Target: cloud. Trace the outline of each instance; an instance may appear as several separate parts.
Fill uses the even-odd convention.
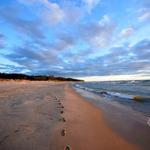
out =
[[[41,19],[46,23],[49,25],[54,25],[61,22],[63,19],[64,21],[65,13],[60,7],[57,3],[51,2],[47,0],[30,0],[32,1],[28,0],[19,0],[20,3],[27,5],[32,5],[29,7],[33,7],[35,10],[36,12],[37,10],[38,15],[40,15]],[[34,8],[37,8],[38,5],[39,9],[38,12],[37,9]]]
[[[129,27],[124,29],[123,29],[120,34],[119,37],[126,38],[132,36],[134,34],[135,30],[133,27]]]
[[[53,68],[51,67],[57,64],[58,65],[60,61],[57,56],[57,53],[55,51],[51,50],[42,50],[29,44],[30,45],[25,45],[21,47],[14,48],[13,52],[12,52],[9,54],[5,54],[4,57],[16,63],[20,66],[21,66],[27,70],[28,70],[34,73],[39,71],[40,74],[40,70],[43,70],[43,65],[47,72],[50,71],[49,69]]]
[[[105,15],[104,15],[101,20],[97,21],[99,22],[94,22],[82,25],[81,24],[80,31],[82,35],[84,40],[91,44],[93,46],[97,48],[102,48],[111,43],[111,41],[113,37],[113,33],[115,30],[115,25],[111,20],[109,16]]]
[[[50,2],[51,1],[45,0],[44,1],[40,1],[44,4],[46,5],[44,6],[48,9],[43,10],[42,15],[42,16],[44,19],[49,25],[53,25],[58,23],[62,21],[63,20],[65,16],[65,12],[60,8],[58,4]]]
[[[75,43],[76,42],[76,38],[68,33],[61,32],[57,34],[57,38],[55,39],[53,43],[49,42],[45,42],[45,45],[39,45],[38,46],[37,41],[33,42],[30,42],[26,41],[24,45],[20,46],[17,46],[13,48],[12,52],[8,54],[4,54],[4,57],[11,61],[16,63],[20,66],[33,73],[45,74],[50,73],[56,75],[60,74],[61,76],[61,69],[65,63],[64,64],[63,58],[61,58],[59,57],[61,52],[64,50],[66,51],[70,49]]]
[[[0,70],[1,72],[14,73],[26,73],[29,71],[25,69],[27,68],[20,66],[8,65],[4,64],[0,64]],[[7,72],[6,70],[7,67]]]
[[[143,51],[149,51],[150,53],[150,40],[148,39],[144,39],[142,40],[136,44],[135,43],[134,49],[140,51],[138,50]]]
[[[148,71],[150,68],[150,59],[149,61],[150,53],[150,41],[147,39],[145,39],[138,42],[134,45],[131,47],[125,46],[127,45],[120,47],[111,47],[113,48],[109,49],[109,53],[102,56],[101,56],[94,58],[87,57],[87,55],[83,55],[82,59],[85,61],[78,61],[78,59],[73,60],[75,56],[73,57],[71,62],[71,56],[68,56],[70,57],[65,59],[69,59],[70,63],[69,65],[63,67],[70,71],[70,72],[67,73],[73,75],[82,77],[81,76],[108,75],[120,75],[140,73],[148,73]],[[74,65],[74,61],[76,62]]]
[[[142,68],[143,70],[143,72],[149,70],[150,60],[149,61],[150,53],[150,41],[147,39],[145,39],[140,41],[131,47],[117,47],[111,48],[110,53],[103,57],[104,60],[107,65],[107,69],[109,70],[109,74],[131,74],[137,72]]]
[[[137,58],[137,59],[142,60],[149,60],[150,56],[150,40],[146,39],[145,39],[143,40],[142,40],[136,44],[135,45],[133,48],[134,53]]]
[[[72,23],[73,23],[79,20],[83,15],[83,11],[79,7],[71,5],[65,5],[64,8],[61,8],[58,3],[56,3],[46,0],[20,0],[18,1],[24,4],[29,5],[30,5],[34,8],[35,7],[40,6],[40,8],[39,12],[37,12],[40,17],[44,23],[49,24],[47,25],[53,26],[59,23],[67,21],[67,22]],[[35,10],[37,11],[36,8]]]
[[[61,20],[59,17],[59,10],[62,11],[59,6],[55,3],[52,3],[46,0],[42,1],[43,0],[36,0],[38,1],[32,0],[33,1],[24,0],[20,0],[21,4],[25,4],[25,7],[21,5],[1,7],[0,10],[1,11],[0,18],[6,22],[13,27],[13,30],[20,35],[21,35],[21,38],[22,42],[28,41],[32,41],[33,44],[36,44],[43,47],[43,46],[47,48],[47,47],[51,46],[57,50],[61,50],[69,48],[74,42],[73,36],[68,34],[70,34],[71,33],[66,33],[62,35],[61,30],[65,30],[60,28],[57,28],[56,34],[55,38],[53,39],[54,43],[45,36],[48,36],[45,30],[46,27],[46,31],[48,27],[48,31],[52,31],[51,26],[49,27],[45,26],[47,25],[53,25],[57,23]],[[72,23],[77,21],[80,17],[79,16],[81,15],[79,10],[78,7],[68,8],[66,7],[64,11],[61,13],[65,15],[63,19],[67,21],[67,23],[71,23],[72,18],[74,18],[72,22]],[[32,8],[35,15],[37,13],[36,17],[30,18],[31,17],[26,18],[20,17],[20,14],[22,14],[24,8],[26,8],[26,13],[32,13]],[[40,7],[40,10],[36,8],[36,13],[35,11],[36,5],[36,4],[39,5],[39,3],[43,5],[38,7]],[[30,7],[31,11],[28,11]],[[44,14],[44,17],[40,16]],[[60,32],[58,36],[57,32]],[[42,11],[42,14],[39,13]],[[6,10],[10,9],[9,10],[9,11]]]
[[[88,76],[126,74],[139,73],[137,72],[147,73],[150,65],[150,43],[149,39],[145,39],[141,40],[134,45],[131,42],[123,46],[121,37],[128,39],[131,35],[134,41],[134,35],[136,28],[128,26],[120,31],[119,35],[121,46],[110,46],[115,44],[114,39],[118,39],[118,36],[115,38],[116,29],[117,25],[108,14],[104,15],[98,20],[96,19],[100,14],[93,14],[92,10],[99,4],[100,0],[82,0],[82,4],[77,2],[71,1],[69,5],[67,2],[63,5],[63,1],[37,0],[18,0],[19,3],[14,3],[15,5],[0,7],[0,17],[6,26],[0,28],[4,29],[4,33],[10,31],[10,33],[17,33],[17,36],[14,36],[14,41],[12,40],[13,34],[8,34],[8,40],[11,40],[7,53],[3,51],[3,56],[18,66],[9,65],[1,66],[1,70],[15,71],[26,72],[36,74],[49,74],[65,76]],[[5,38],[3,34],[0,34],[0,47],[3,47],[3,40],[5,43]],[[139,12],[139,17],[141,17],[149,10],[145,9]],[[143,17],[142,21],[147,20],[147,17]],[[134,25],[137,27],[136,22]],[[119,27],[122,27],[122,23]]]
[[[78,23],[84,16],[85,14],[84,15],[84,10],[81,8],[80,7],[67,5],[67,7],[66,5],[64,9],[63,9],[65,14],[64,18],[64,22],[66,22],[70,24]]]
[[[58,54],[59,54],[58,51],[50,50],[40,50],[35,47],[33,47],[30,45],[26,45],[23,47],[19,47],[12,52],[12,53],[5,55],[6,58],[16,63],[23,68],[29,72],[41,74],[49,74],[65,76],[74,76],[78,77],[83,76],[108,75],[112,75],[131,74],[148,72],[150,64],[150,59],[149,61],[150,53],[150,40],[146,39],[145,39],[138,42],[134,45],[131,47],[124,46],[120,47],[112,47],[107,54],[94,58],[87,57],[88,55],[87,56],[88,51],[81,53],[82,57],[77,54],[64,55],[64,56],[60,58]]]
[[[99,4],[101,0],[82,0],[83,2],[83,4],[84,2],[86,6],[89,13],[90,13],[95,6]]]
[[[148,8],[141,8],[141,10],[140,8],[138,12],[139,14],[138,20],[141,22],[147,22],[145,21],[150,22],[150,9]]]
[[[60,51],[65,50],[67,50],[73,47],[77,41],[77,39],[75,35],[71,35],[71,33],[67,33],[63,32],[61,34],[61,32],[57,34],[57,36],[56,41],[51,44],[51,47],[55,49],[56,50]]]
[[[35,39],[44,39],[45,37],[44,33],[43,33],[41,28],[41,24],[40,20],[34,19],[35,20],[24,19],[20,17],[19,16],[20,10],[15,7],[8,7],[6,8],[1,8],[0,10],[1,12],[0,17],[14,27],[15,31],[20,32],[18,33],[23,34],[27,36],[28,37]]]

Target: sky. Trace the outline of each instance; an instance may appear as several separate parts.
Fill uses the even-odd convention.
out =
[[[0,3],[0,72],[15,73],[22,73],[38,75],[51,75],[68,77],[81,78],[87,81],[94,80],[98,80],[145,79],[150,79],[150,0],[66,0],[1,0]]]

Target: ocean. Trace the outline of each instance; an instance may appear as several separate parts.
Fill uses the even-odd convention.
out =
[[[130,107],[135,110],[144,114],[145,116],[150,117],[150,80],[138,80],[136,81],[110,81],[92,82],[88,82],[78,83],[74,84],[74,87],[80,89],[90,92],[94,93],[102,97],[103,97],[104,100],[109,101],[116,101],[116,102],[126,106]]]

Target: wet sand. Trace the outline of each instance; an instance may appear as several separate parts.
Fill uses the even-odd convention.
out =
[[[102,111],[91,104],[79,95],[66,83],[37,82],[31,82],[25,81],[23,82],[1,82],[0,85],[0,150],[64,150],[68,144],[68,149],[75,150],[135,150],[139,149],[138,146],[132,144],[128,142],[116,132],[109,127],[104,120]]]
[[[117,133],[127,141],[134,144],[139,146],[142,150],[149,150],[150,148],[150,142],[149,144],[150,138],[150,126],[148,123],[149,117],[145,116],[142,112],[137,111],[131,107],[117,102],[117,101],[104,98],[99,95],[92,92],[91,92],[77,88],[74,89],[81,95],[85,98],[85,99],[91,103],[96,107],[102,111],[103,116],[104,120],[111,129]]]

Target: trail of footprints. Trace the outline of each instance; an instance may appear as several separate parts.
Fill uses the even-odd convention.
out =
[[[60,114],[63,115],[64,111],[64,109],[63,111],[64,107],[61,102],[57,97],[55,97],[56,103],[57,101],[58,107],[57,108],[61,109],[60,112]],[[6,140],[8,139],[6,138],[10,138],[8,137],[15,133],[19,132],[19,129],[17,129],[12,133],[3,137],[0,141],[0,145],[2,145],[5,141]],[[60,132],[61,136],[66,136],[66,129],[61,129],[61,134]],[[71,149],[70,145],[66,145],[64,148],[64,150],[71,150]],[[62,117],[58,120],[65,123],[66,121],[66,119],[62,116],[60,116]]]
[[[63,111],[64,107],[61,102],[56,96],[55,99],[58,105],[58,108],[61,108],[60,112],[61,116],[64,112],[64,109]],[[66,132],[67,134],[66,129],[61,129],[61,134],[60,132],[61,136],[66,136]],[[66,145],[64,148],[64,150],[71,150],[71,149],[70,145]],[[61,121],[65,123],[66,121],[66,120],[62,115],[61,118],[58,120]]]

